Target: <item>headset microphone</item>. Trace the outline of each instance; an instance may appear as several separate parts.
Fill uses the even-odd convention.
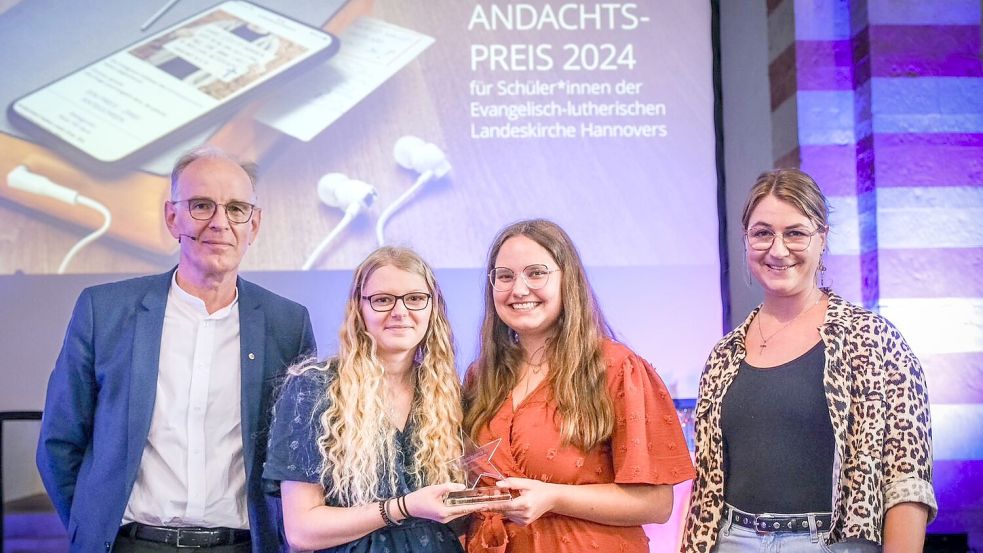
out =
[[[435,144],[426,142],[418,137],[406,135],[398,139],[394,145],[393,154],[395,161],[402,167],[420,173],[415,183],[382,212],[376,226],[377,245],[381,246],[385,244],[384,235],[384,227],[389,218],[413,196],[417,193],[422,186],[431,180],[443,178],[451,170],[451,166],[444,152]]]
[[[197,242],[199,240],[195,237],[190,235],[184,234],[180,234],[179,233],[178,238],[179,244],[180,242],[182,237],[185,237],[193,241]]]

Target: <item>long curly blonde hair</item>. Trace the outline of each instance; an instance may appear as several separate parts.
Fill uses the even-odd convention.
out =
[[[500,250],[508,239],[523,235],[546,249],[558,264],[560,270],[562,306],[556,334],[550,342],[546,355],[550,365],[549,385],[560,419],[559,424],[563,442],[588,450],[609,439],[614,425],[613,406],[606,387],[606,367],[602,354],[602,342],[612,334],[604,318],[589,282],[578,252],[569,236],[555,223],[541,218],[516,222],[501,230],[489,250],[486,267],[489,272],[493,269]],[[467,375],[464,393],[466,408],[464,428],[473,439],[477,439],[482,427],[488,424],[510,392],[518,383],[522,352],[510,329],[497,313],[494,302],[494,290],[486,278],[484,296],[485,302],[478,357]]]
[[[415,359],[417,386],[411,416],[414,430],[411,438],[415,451],[411,464],[411,481],[418,487],[454,480],[456,476],[452,461],[462,454],[460,431],[462,416],[460,385],[454,364],[453,341],[444,300],[431,269],[419,255],[406,248],[382,247],[370,254],[355,270],[339,340],[338,357],[329,365],[338,372],[326,388],[328,407],[320,418],[323,434],[316,440],[322,458],[321,480],[330,484],[325,488],[325,498],[335,504],[350,506],[379,500],[380,478],[386,478],[390,490],[397,490],[396,458],[397,452],[396,429],[387,416],[384,368],[378,357],[375,341],[367,331],[361,308],[363,286],[376,270],[384,266],[391,266],[424,277],[432,297],[433,306],[424,340],[419,344]]]

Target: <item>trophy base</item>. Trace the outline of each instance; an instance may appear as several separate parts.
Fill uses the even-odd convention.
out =
[[[482,487],[455,492],[450,492],[444,500],[444,504],[448,506],[475,505],[478,504],[502,502],[511,500],[512,496],[509,490],[492,486]]]

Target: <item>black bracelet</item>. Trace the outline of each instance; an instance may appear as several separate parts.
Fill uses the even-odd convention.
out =
[[[405,502],[406,500],[406,495],[403,495],[396,498],[397,502],[397,506],[401,514],[402,514],[405,520],[411,517],[409,513]]]
[[[380,514],[383,521],[387,527],[396,526],[396,524],[391,518],[386,508],[386,503],[390,500],[380,500],[378,503]]]
[[[390,498],[383,501],[383,507],[384,519],[387,523],[387,526],[397,526],[401,525],[403,521],[397,521],[393,519],[389,509],[389,505],[395,498]]]

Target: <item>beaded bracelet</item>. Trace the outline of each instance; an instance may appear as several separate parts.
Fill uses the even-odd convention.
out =
[[[387,527],[397,526],[396,522],[392,520],[390,516],[386,507],[386,503],[390,500],[379,500],[378,504],[381,517]]]
[[[391,498],[379,502],[380,509],[380,513],[383,519],[387,526],[397,526],[401,525],[404,521],[395,521],[392,517],[389,510],[389,503],[395,498]]]

